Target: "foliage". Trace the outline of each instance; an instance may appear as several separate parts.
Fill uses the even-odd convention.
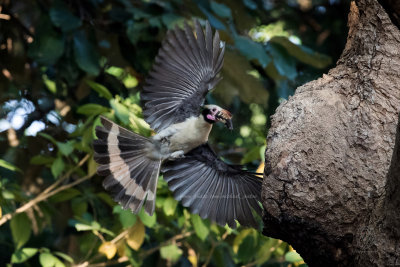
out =
[[[152,131],[142,118],[139,92],[167,30],[192,18],[207,19],[220,33],[227,46],[223,75],[224,79],[207,99],[208,103],[218,103],[234,113],[235,131],[229,132],[216,124],[209,141],[227,162],[245,164],[249,169],[262,171],[266,134],[269,117],[280,102],[291,94],[297,86],[317,77],[327,70],[340,53],[344,40],[345,18],[348,2],[339,0],[299,1],[269,1],[249,0],[237,1],[175,0],[171,1],[109,0],[66,1],[58,0],[38,0],[34,1],[5,1],[1,4],[0,41],[1,70],[0,79],[0,132],[0,263],[49,266],[58,266],[102,263],[138,266],[164,265],[189,266],[211,265],[216,266],[252,265],[275,266],[302,265],[302,259],[289,245],[279,240],[263,236],[261,221],[259,229],[231,228],[218,226],[191,213],[174,199],[161,176],[157,189],[156,212],[152,217],[143,212],[135,215],[115,204],[101,186],[102,179],[96,175],[96,165],[92,157],[91,144],[95,137],[94,128],[100,124],[99,115],[104,115],[131,130],[146,136],[152,135]]]

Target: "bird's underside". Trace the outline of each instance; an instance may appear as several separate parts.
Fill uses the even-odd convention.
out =
[[[262,179],[240,167],[230,165],[220,160],[207,143],[209,134],[214,123],[221,122],[231,129],[231,113],[215,105],[203,105],[205,95],[222,79],[218,76],[223,64],[224,44],[220,41],[218,31],[213,35],[208,21],[204,33],[198,21],[195,21],[195,33],[186,23],[183,30],[178,28],[168,32],[141,94],[144,106],[143,116],[157,134],[151,138],[143,137],[123,128],[102,116],[101,120],[104,127],[96,127],[96,134],[98,139],[94,141],[95,159],[99,165],[97,174],[106,176],[103,186],[112,193],[115,201],[136,213],[143,207],[150,215],[154,213],[157,182],[160,171],[162,172],[174,197],[192,212],[223,225],[227,224],[231,227],[236,227],[236,219],[241,225],[257,227],[257,223],[253,215],[253,211],[260,214],[261,187]]]

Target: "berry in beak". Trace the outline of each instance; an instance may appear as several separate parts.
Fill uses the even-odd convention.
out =
[[[217,112],[216,117],[217,121],[224,123],[227,128],[231,130],[233,129],[232,118],[232,116],[230,112],[224,109],[221,109],[221,110]]]

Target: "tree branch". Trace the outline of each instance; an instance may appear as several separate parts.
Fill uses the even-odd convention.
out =
[[[69,184],[57,188],[57,186],[71,175],[74,171],[80,167],[89,159],[89,155],[86,155],[78,164],[78,165],[73,168],[60,178],[54,183],[47,188],[41,193],[33,199],[28,202],[22,206],[15,210],[15,212],[7,214],[0,218],[0,226],[10,220],[16,215],[20,213],[24,212],[46,199],[62,191],[70,188],[87,180],[91,178],[95,174],[90,174],[83,177]]]

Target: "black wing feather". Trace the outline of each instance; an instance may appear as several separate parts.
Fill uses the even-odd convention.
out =
[[[182,201],[183,206],[190,207],[192,213],[197,213],[203,218],[208,218],[222,225],[228,224],[232,228],[236,227],[236,219],[241,225],[248,226],[257,227],[257,223],[253,215],[252,210],[261,215],[262,210],[260,205],[261,199],[261,189],[262,179],[256,176],[252,173],[241,169],[241,167],[227,164],[218,158],[208,144],[204,144],[187,153],[183,159],[166,162],[163,167],[164,178],[168,183],[170,190],[174,192],[174,195],[177,200]]]
[[[160,131],[166,128],[172,124],[182,122],[188,117],[200,115],[201,106],[208,91],[214,88],[221,78],[217,76],[221,69],[223,64],[224,45],[221,44],[218,32],[213,35],[210,24],[206,22],[205,33],[197,20],[195,22],[195,35],[189,26],[185,23],[184,30],[176,28],[168,32],[164,41],[155,60],[154,66],[147,79],[141,95],[145,107],[143,114],[145,119],[155,131]]]

